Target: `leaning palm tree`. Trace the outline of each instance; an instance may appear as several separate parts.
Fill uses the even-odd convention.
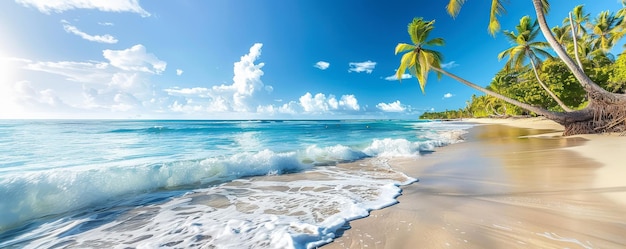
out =
[[[505,65],[505,71],[515,70],[519,70],[525,67],[524,61],[529,60],[536,78],[541,87],[552,97],[563,110],[569,112],[574,111],[563,103],[542,81],[537,71],[542,62],[540,57],[552,58],[552,55],[543,49],[550,47],[547,42],[535,41],[539,32],[538,27],[538,23],[530,18],[530,16],[524,16],[516,27],[517,34],[513,31],[504,31],[505,36],[514,46],[505,50],[498,55],[498,59],[500,60],[508,56],[509,58]]]
[[[396,76],[398,80],[402,80],[402,75],[408,70],[417,80],[423,93],[424,92],[429,72],[432,70],[440,75],[442,74],[450,77],[470,87],[487,94],[496,97],[519,107],[538,113],[554,113],[547,110],[529,105],[477,85],[461,78],[442,69],[440,65],[443,58],[440,52],[430,49],[431,46],[442,46],[446,42],[441,38],[428,39],[429,33],[433,30],[434,21],[426,21],[421,18],[414,18],[412,22],[408,24],[408,31],[412,44],[404,43],[399,43],[396,47],[395,54],[405,52],[401,58],[400,65],[397,71]]]
[[[569,57],[565,49],[560,45],[551,32],[546,20],[546,14],[549,9],[549,5],[548,0],[531,0],[534,8],[541,31],[547,41],[559,57],[564,63],[587,93],[588,97],[588,105],[583,109],[574,112],[564,113],[544,113],[535,111],[514,103],[508,102],[551,119],[565,127],[564,135],[613,131],[617,131],[621,132],[626,130],[626,95],[612,93],[604,89],[594,82],[571,57]],[[503,4],[506,0],[492,0],[490,11],[490,16],[489,31],[493,34],[499,30],[499,24],[497,17],[505,11]],[[454,17],[458,14],[465,0],[450,0],[447,7],[448,13]],[[622,0],[623,7],[618,13],[622,19],[626,14],[626,1]],[[460,81],[464,79],[456,77]]]
[[[403,73],[407,70],[416,77],[422,89],[426,84],[427,75],[430,70],[450,77],[474,89],[495,97],[511,104],[543,116],[565,126],[564,136],[585,133],[593,133],[609,131],[626,131],[626,94],[613,94],[603,89],[593,82],[576,64],[554,38],[547,25],[544,14],[545,7],[542,0],[533,0],[540,27],[544,35],[553,48],[565,63],[587,92],[589,96],[589,103],[585,109],[571,112],[555,112],[542,108],[529,105],[477,85],[444,70],[440,67],[443,56],[428,46],[443,45],[444,41],[440,37],[429,41],[428,36],[434,27],[434,21],[425,21],[420,18],[415,18],[408,26],[408,32],[413,44],[400,43],[396,47],[396,54],[406,52],[402,57],[397,77],[400,79]]]
[[[441,38],[436,38],[427,40],[430,32],[433,28],[434,20],[429,22],[424,21],[422,18],[415,18],[408,26],[408,30],[413,44],[399,43],[396,47],[396,54],[403,51],[411,51],[404,54],[401,60],[401,65],[397,71],[396,75],[400,81],[407,68],[409,72],[417,78],[422,92],[424,92],[428,74],[432,66],[433,67],[440,68],[440,64],[442,60],[442,56],[439,52],[425,48],[425,46],[440,46],[444,45],[444,40]],[[438,73],[438,77],[441,77],[441,73]]]

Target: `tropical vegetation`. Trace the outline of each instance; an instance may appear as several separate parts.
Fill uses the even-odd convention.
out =
[[[504,67],[493,78],[487,87],[480,86],[442,69],[443,55],[434,48],[445,44],[444,38],[429,38],[435,22],[416,17],[407,27],[412,43],[400,43],[396,46],[395,54],[403,53],[397,73],[399,79],[407,71],[416,77],[420,87],[424,92],[429,72],[433,70],[439,77],[446,75],[474,89],[486,94],[481,96],[474,95],[464,108],[437,113],[429,112],[423,114],[422,118],[439,118],[443,119],[471,117],[532,115],[540,115],[559,123],[565,127],[564,135],[606,132],[626,132],[626,52],[616,56],[609,53],[626,33],[626,6],[615,14],[608,11],[601,12],[595,18],[591,18],[582,5],[575,7],[559,26],[549,27],[544,16],[550,9],[549,0],[532,0],[535,10],[536,20],[529,16],[523,16],[513,31],[504,30],[504,35],[510,42],[512,46],[499,54],[498,58],[505,61]],[[494,34],[500,30],[499,15],[505,11],[502,0],[491,0],[489,32]],[[453,16],[458,14],[466,0],[450,0],[447,10]],[[540,31],[546,41],[539,39]]]

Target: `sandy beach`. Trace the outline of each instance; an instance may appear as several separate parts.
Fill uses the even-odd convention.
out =
[[[575,136],[565,138],[560,136],[561,126],[544,118],[498,120],[484,119],[467,121],[483,124],[469,130],[465,142],[437,149],[434,153],[425,155],[418,159],[396,160],[390,164],[420,181],[404,187],[396,205],[371,212],[369,217],[350,222],[351,228],[323,248],[624,248],[626,244],[626,216],[624,212],[626,208],[626,169],[622,154],[626,149],[626,138],[611,134]]]

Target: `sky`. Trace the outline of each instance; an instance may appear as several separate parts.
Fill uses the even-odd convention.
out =
[[[489,1],[467,1],[457,18],[450,17],[445,10],[446,0],[379,1],[369,0],[264,0],[182,0],[176,1],[98,0],[0,0],[0,69],[0,119],[248,119],[417,119],[422,112],[462,108],[476,91],[444,76],[440,81],[431,74],[425,93],[421,92],[415,78],[407,77],[400,82],[393,77],[401,56],[393,53],[399,42],[410,43],[406,25],[415,17],[436,21],[431,37],[442,37],[447,44],[436,49],[444,54],[444,69],[482,86],[488,85],[494,74],[504,66],[504,61],[498,61],[497,54],[511,46],[501,34],[489,35],[487,31]],[[550,26],[560,25],[571,9],[581,3],[593,18],[602,10],[617,11],[621,6],[618,0],[552,0],[548,21]],[[512,30],[524,14],[534,16],[531,0],[515,0],[506,5],[507,13],[500,18],[502,30]]]

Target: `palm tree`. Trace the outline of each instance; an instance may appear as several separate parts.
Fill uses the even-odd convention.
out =
[[[410,51],[403,55],[400,66],[396,74],[400,81],[407,68],[411,74],[416,76],[420,85],[422,92],[424,92],[428,74],[431,67],[432,66],[439,68],[442,60],[442,54],[436,51],[424,48],[424,46],[440,46],[444,45],[444,40],[441,38],[435,38],[427,41],[429,33],[433,28],[434,20],[427,22],[420,18],[415,18],[408,26],[408,30],[413,44],[399,43],[396,47],[395,53],[398,54],[399,52]],[[441,74],[438,74],[440,79]]]
[[[584,37],[587,33],[587,31],[584,27],[589,20],[589,14],[585,14],[583,9],[583,5],[579,5],[574,7],[573,11],[569,13],[569,17],[563,20],[564,27],[568,27],[571,32],[571,36],[573,41],[574,54],[579,67],[582,69],[583,68],[578,51],[579,47],[578,40],[578,36]]]
[[[424,47],[427,46],[441,46],[446,42],[441,38],[435,38],[429,40],[428,36],[434,27],[434,21],[425,21],[421,18],[414,18],[412,22],[408,24],[408,32],[413,44],[399,43],[396,47],[395,54],[405,52],[401,59],[399,67],[396,74],[398,80],[402,80],[402,75],[408,70],[417,80],[423,92],[425,87],[428,73],[432,70],[439,74],[443,74],[452,78],[470,87],[487,94],[498,98],[512,104],[537,113],[552,113],[557,116],[558,114],[546,110],[523,103],[477,85],[448,72],[442,69],[440,65],[443,58],[440,52]]]
[[[570,17],[564,19],[563,22],[564,27],[569,27],[568,30],[573,32],[577,36],[582,36],[588,32],[585,28],[585,24],[590,20],[590,15],[584,12],[583,5],[575,6],[571,13]]]
[[[586,75],[567,54],[554,37],[546,22],[545,15],[547,0],[532,0],[540,28],[549,43],[564,62],[588,94],[590,103],[584,109],[572,112],[555,112],[523,103],[479,86],[460,77],[441,69],[440,65],[442,58],[441,54],[433,50],[423,47],[427,45],[443,45],[443,39],[437,38],[435,42],[428,42],[428,34],[432,31],[434,22],[427,22],[418,17],[409,24],[408,32],[413,44],[400,43],[396,48],[396,53],[407,52],[402,58],[398,72],[398,79],[408,69],[411,74],[415,75],[420,85],[425,86],[428,73],[431,69],[436,72],[450,77],[474,89],[495,97],[511,104],[543,116],[565,126],[564,136],[585,133],[593,133],[609,131],[626,131],[626,94],[613,94],[601,88]],[[461,0],[456,2],[465,2]]]
[[[549,8],[548,0],[531,0],[533,5],[542,34],[558,56],[564,63],[587,93],[589,100],[587,107],[578,111],[555,115],[535,112],[559,123],[565,127],[564,135],[612,131],[622,132],[626,129],[626,95],[612,93],[604,89],[594,82],[568,54],[555,38],[548,25],[545,16]],[[448,6],[448,13],[454,17],[458,14],[465,0],[450,0]],[[499,13],[494,14],[494,6],[502,6],[503,0],[492,0],[491,14],[492,20]],[[623,18],[626,13],[626,1],[622,0],[624,8],[618,12],[619,16]],[[505,8],[496,8],[501,14]],[[518,105],[518,106],[531,111],[531,110]]]
[[[550,47],[546,42],[534,41],[539,33],[538,27],[538,23],[530,18],[530,16],[525,16],[520,19],[520,23],[516,26],[517,34],[513,31],[505,31],[504,34],[514,46],[502,52],[498,55],[498,59],[500,60],[507,56],[509,57],[505,65],[505,70],[509,71],[512,69],[519,70],[525,66],[524,61],[528,58],[536,78],[541,87],[552,97],[562,109],[568,112],[574,111],[568,107],[546,86],[540,78],[537,69],[540,66],[541,62],[540,56],[550,58],[553,56],[543,49]]]
[[[624,36],[626,32],[622,26],[623,18],[617,16],[612,14],[608,11],[603,11],[597,16],[589,26],[591,27],[592,31],[592,36],[595,40],[594,47],[602,50],[606,53],[615,45],[616,41],[620,39]]]
[[[557,25],[551,29],[555,37],[559,44],[560,44],[564,47],[567,48],[568,46],[572,41],[570,34],[568,32],[569,28],[566,26],[561,27]]]

